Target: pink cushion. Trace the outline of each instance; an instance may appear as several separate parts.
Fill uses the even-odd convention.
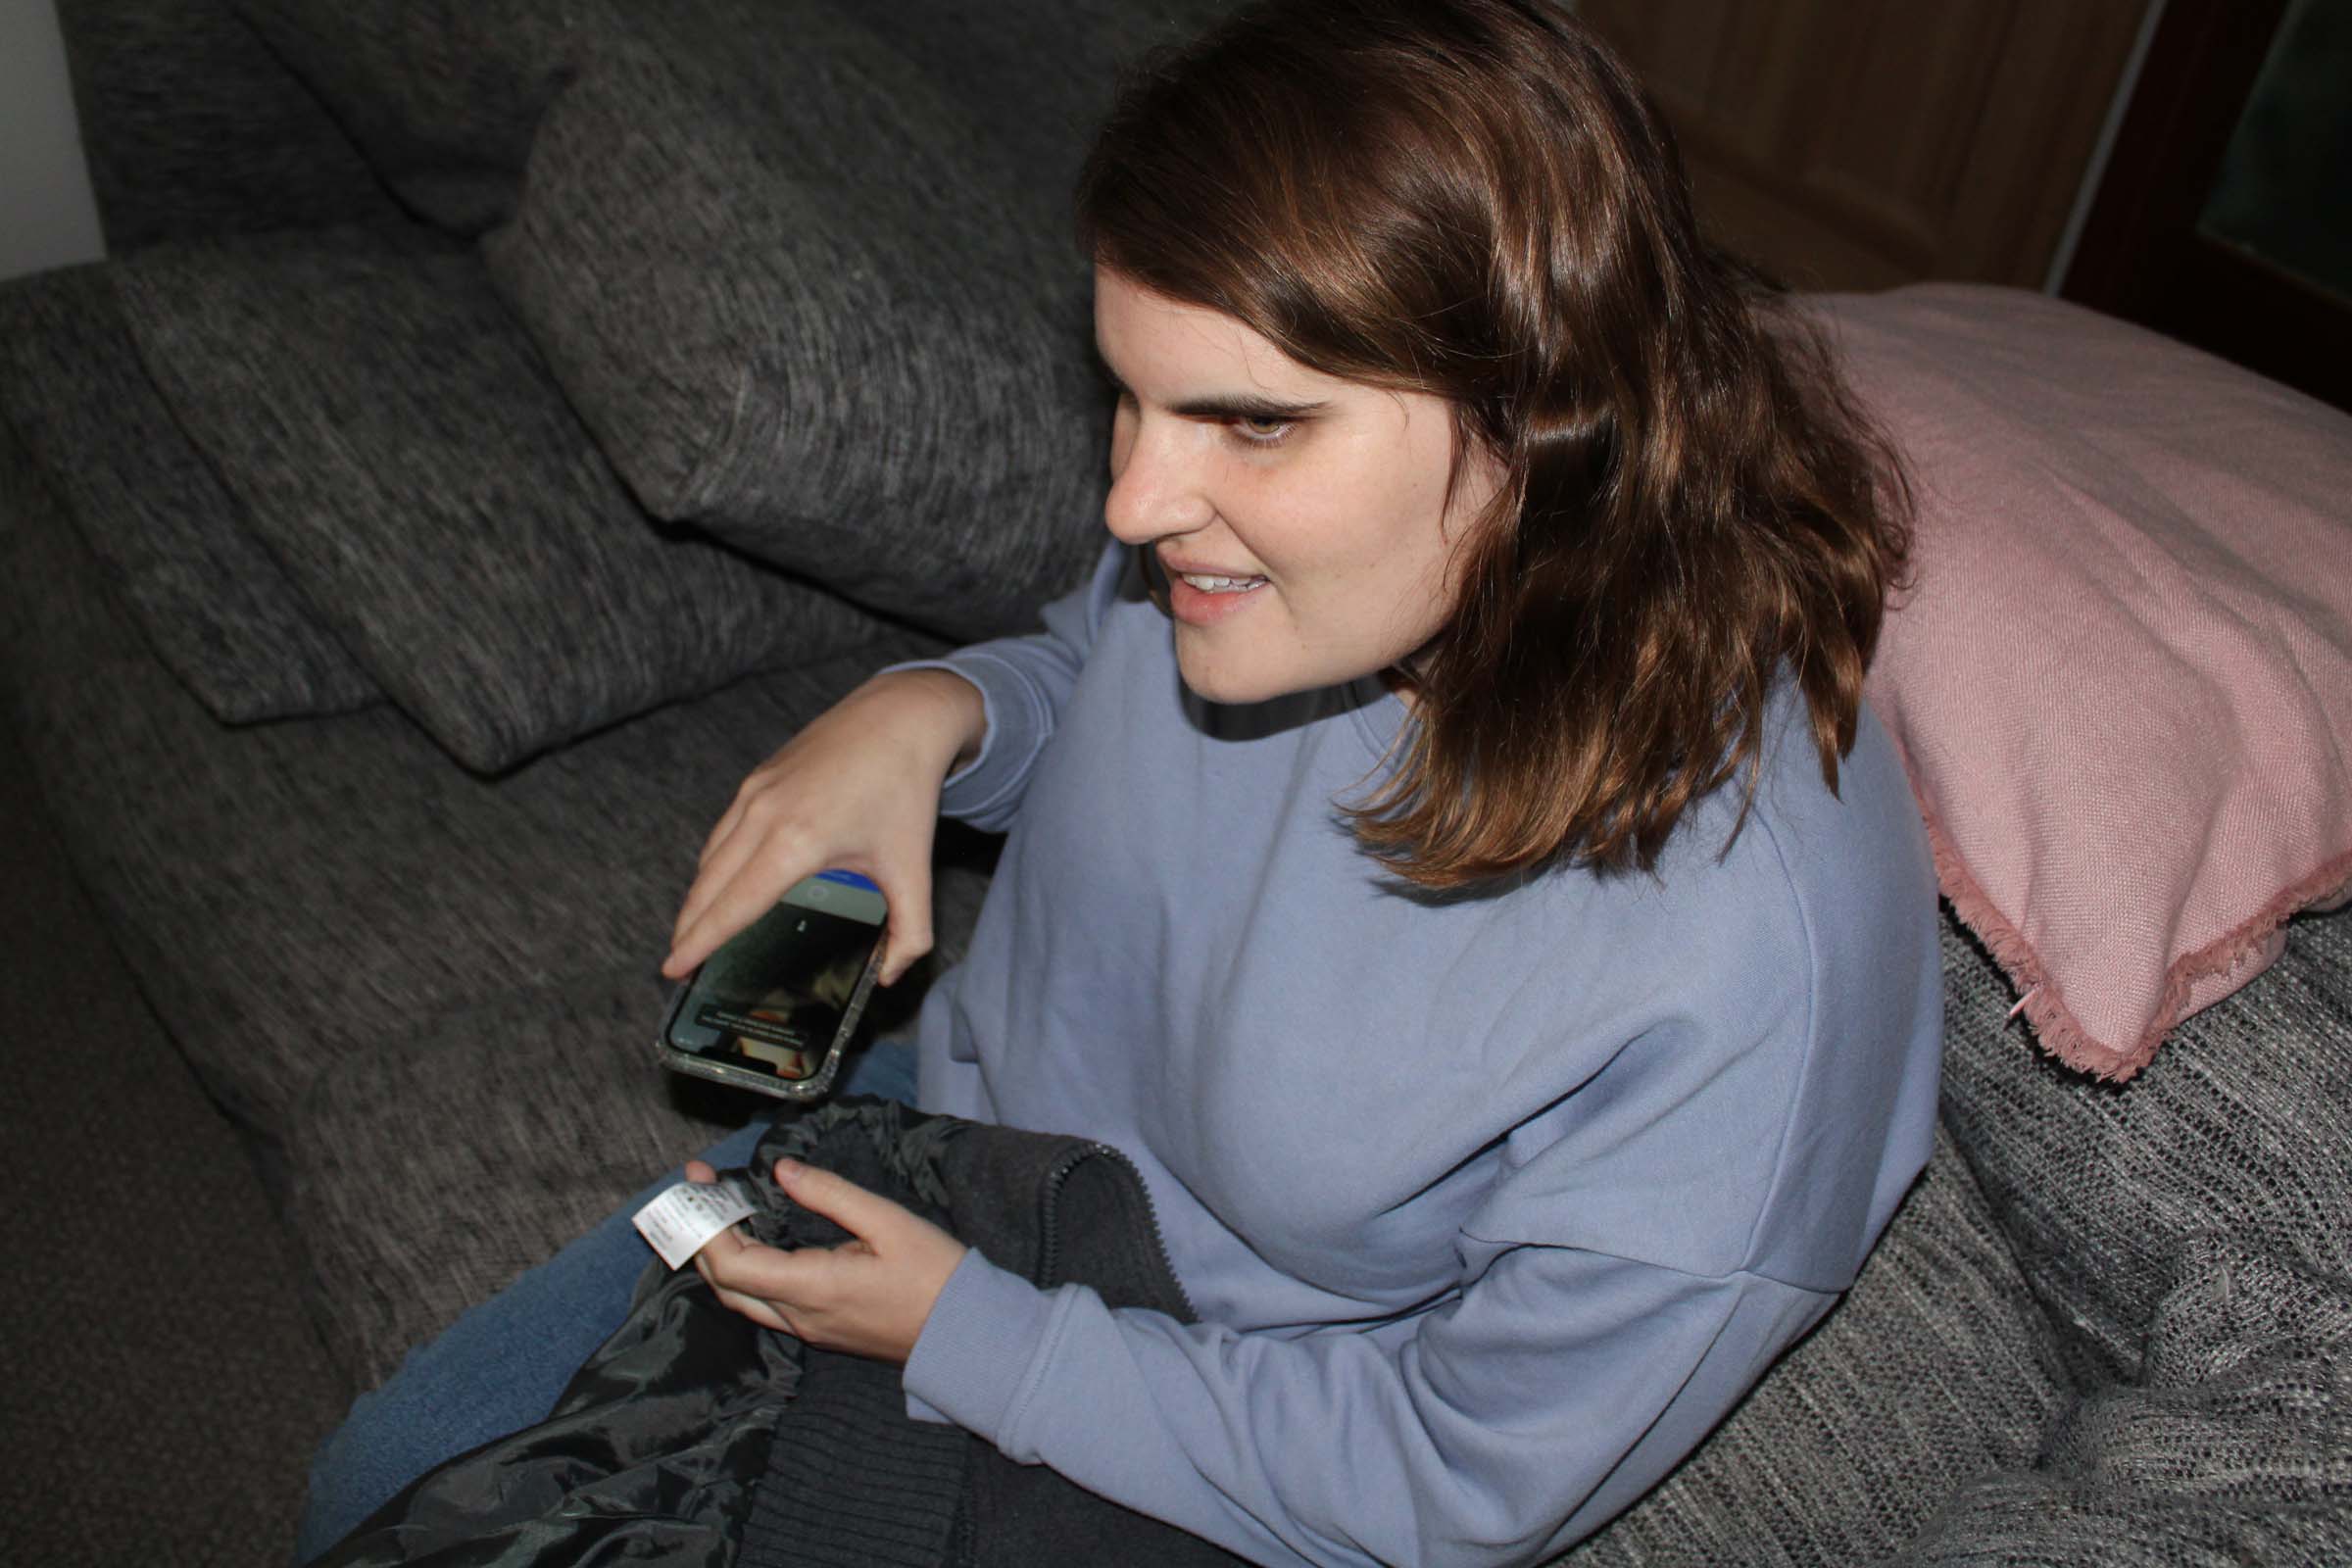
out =
[[[1939,284],[1817,300],[1858,391],[1909,459],[1919,508],[1915,585],[1889,614],[1868,695],[1900,748],[1927,817],[1942,890],[2006,969],[2043,1045],[2071,1065],[2120,1080],[2143,1068],[2173,1025],[2247,982],[2276,956],[2287,915],[2344,893],[2352,873],[2352,417],[2196,351],[2068,304],[2018,290]]]

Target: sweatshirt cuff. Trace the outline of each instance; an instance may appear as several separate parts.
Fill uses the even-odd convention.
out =
[[[1001,829],[1018,799],[1027,764],[1052,729],[1052,718],[1029,682],[1005,661],[979,648],[932,660],[912,661],[887,666],[881,673],[931,668],[963,677],[980,692],[984,710],[984,731],[978,752],[971,761],[950,773],[942,785],[941,812],[987,829]]]
[[[903,1384],[911,1413],[935,1413],[996,1444],[1016,1410],[1016,1403],[1073,1290],[1046,1293],[969,1249],[943,1289],[904,1369]]]

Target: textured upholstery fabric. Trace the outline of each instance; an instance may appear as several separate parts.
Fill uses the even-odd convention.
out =
[[[702,837],[745,769],[867,668],[935,645],[903,635],[645,713],[487,781],[466,773],[396,707],[224,730],[150,654],[130,603],[172,579],[93,563],[94,520],[214,496],[115,357],[88,273],[9,291],[44,342],[0,344],[11,386],[34,357],[99,360],[55,407],[11,406],[0,438],[0,686],[82,877],[145,995],[217,1097],[285,1153],[291,1217],[340,1354],[368,1374],[562,1242],[710,1128],[653,1086],[642,1054],[657,951]],[[678,0],[615,26],[602,3],[354,4],[364,58],[298,62],[321,93],[389,84],[389,131],[335,102],[407,199],[458,228],[490,221],[500,288],[529,320],[564,386],[656,504],[958,632],[1025,616],[1067,535],[1081,564],[1095,533],[1096,432],[1061,439],[1064,388],[1024,378],[1084,326],[1052,301],[1078,269],[1012,249],[1057,193],[1095,56],[1123,48],[1124,0],[1006,8]],[[1947,921],[1945,1141],[1850,1296],[1678,1474],[1570,1560],[1654,1564],[2212,1565],[2352,1562],[2352,913],[2295,918],[2270,971],[2177,1027],[2174,1047],[2126,1088],[2085,1080],[2028,1049],[2001,967]],[[394,204],[327,115],[212,0],[62,0],[112,243],[385,215]],[[494,452],[502,403],[479,391],[411,411]],[[111,474],[61,466],[64,431],[113,399]],[[289,19],[270,48],[298,56],[297,24],[329,41],[338,9],[318,0],[232,1]],[[435,1227],[469,1175],[503,1182],[503,1207],[456,1235]],[[320,353],[408,355],[404,386],[448,373],[402,328]],[[956,948],[978,896],[970,877],[942,886],[942,954]],[[234,248],[259,277],[318,237]],[[544,212],[516,205],[515,158],[546,177]],[[1980,691],[1955,734],[2012,710]],[[2042,625],[2050,648],[2082,631],[2063,605]],[[212,605],[251,635],[268,612]],[[2187,726],[2175,749],[2211,751],[2214,729]],[[478,275],[434,300],[479,300]]]
[[[625,1197],[773,1102],[660,1069],[651,1045],[669,991],[650,962],[498,998],[454,1013],[407,1049],[363,1054],[317,1078],[291,1118],[287,1153],[294,1217],[322,1278],[351,1284],[318,1305],[336,1361],[364,1388],[380,1381],[410,1348],[612,1213]],[[937,870],[935,965],[954,961],[968,939],[986,877],[969,865],[948,863]],[[928,969],[875,994],[867,1027],[888,1036],[910,1028]],[[417,1229],[426,1215],[436,1221],[429,1237]],[[969,855],[969,839],[948,850]]]
[[[226,0],[226,7],[247,22],[330,109],[386,183],[410,209],[456,232],[476,233],[511,213],[531,132],[548,100],[576,71],[612,13],[600,0],[500,0],[494,4],[407,0]]]
[[[209,1102],[121,964],[69,868],[5,718],[0,716],[0,1039],[7,1042],[8,1088],[0,1102],[0,1252],[18,1260],[0,1326],[0,1365],[7,1368],[6,1417],[0,1419],[0,1503],[14,1559],[58,1568],[172,1563],[172,1568],[241,1568],[286,1560],[310,1449],[341,1414],[352,1391],[326,1355],[307,1311],[300,1254],[232,1130]]]
[[[1794,1568],[1878,1562],[1905,1547],[1951,1492],[1981,1475],[2030,1467],[2042,1432],[2067,1403],[2053,1331],[2025,1284],[1974,1178],[1949,1138],[1939,1138],[1930,1163],[1845,1298],[1770,1372],[1728,1420],[1668,1479],[1603,1531],[1559,1560],[1586,1568],[1607,1565],[1718,1563]]]
[[[572,401],[649,511],[688,521],[870,605],[953,635],[975,635],[1025,625],[1038,604],[1084,572],[1098,531],[1106,401],[1083,368],[1084,306],[1063,232],[1037,232],[1028,207],[1007,210],[999,194],[1024,180],[913,67],[819,0],[681,0],[645,11],[558,95],[538,126],[519,211],[483,240],[491,270]]]
[[[2193,1042],[2121,1091],[2019,1049],[1999,969],[1947,909],[1943,933],[1948,1024],[1944,1138],[1852,1292],[1669,1481],[1565,1561],[1669,1564],[2154,1565],[2352,1562],[2352,1250],[2340,1218],[2352,1208],[2352,913],[2298,919],[2271,973],[2184,1025]]]
[[[2141,1377],[2149,1330],[2180,1284],[2191,1250],[2211,1240],[2251,1248],[2284,1268],[2323,1278],[2352,1279],[2352,912],[2294,920],[2285,952],[2265,984],[2191,1019],[2181,1037],[2196,1048],[2119,1093],[2039,1058],[2016,1063],[2018,1026],[2004,1023],[2006,993],[1991,965],[1962,962],[1947,940],[1947,1046],[1943,1109],[2019,1250],[2029,1277],[2069,1334],[2073,1352],[2087,1376]]]
[[[1989,1474],[1952,1494],[1904,1561],[1922,1563],[2213,1564],[2352,1561],[2352,911],[2292,920],[2282,955],[2261,979],[2182,1024],[2175,1050],[2121,1091],[2019,1051],[1998,970],[1959,928],[1946,924],[1947,1036],[1944,1122],[1970,1160],[2031,1286],[2047,1309],[2082,1396],[2057,1422],[2034,1469]]]
[[[1236,0],[1067,0],[1052,5],[972,6],[965,0],[898,0],[890,6],[832,0],[836,10],[851,16],[917,68],[954,104],[976,134],[994,144],[1021,174],[1014,187],[998,193],[1006,206],[1006,220],[1024,222],[1047,243],[1058,241],[1071,225],[1071,199],[1086,150],[1114,94],[1119,71],[1154,49],[1187,41],[1236,6]],[[1065,262],[1082,275],[1091,270],[1088,260],[1067,246]]]
[[[380,699],[376,686],[328,632],[318,625],[276,563],[247,531],[241,508],[187,439],[149,380],[121,319],[112,271],[91,265],[0,285],[0,416],[12,424],[45,476],[71,504],[75,522],[131,610],[156,656],[216,714],[231,722],[349,710]]]
[[[287,1148],[293,1215],[317,1271],[336,1287],[318,1305],[331,1353],[363,1389],[380,1382],[410,1349],[612,1213],[623,1200],[667,1168],[710,1144],[753,1107],[750,1097],[673,1078],[657,1064],[651,1045],[664,993],[650,965],[638,974],[532,989],[452,1015],[407,1050],[365,1054],[320,1077],[301,1104]]]
[[[66,40],[84,153],[110,254],[118,257],[159,240],[394,218],[399,211],[386,189],[325,109],[220,0],[58,0],[56,11]]]
[[[116,267],[133,338],[172,407],[312,607],[383,689],[466,766],[497,771],[552,744],[752,670],[823,656],[872,638],[872,618],[836,598],[701,540],[663,537],[641,515],[552,385],[467,253],[398,254],[347,233],[149,249]]]
[[[467,775],[388,705],[342,716],[223,732],[138,645],[56,506],[13,464],[0,476],[0,580],[43,584],[40,594],[7,593],[0,668],[23,743],[101,914],[152,1004],[216,1098],[265,1136],[282,1135],[290,1108],[318,1072],[363,1056],[397,1052],[451,1011],[583,972],[652,971],[704,838],[747,771],[824,706],[885,662],[936,651],[936,643],[901,635],[805,668],[759,677],[558,751],[495,782]]]
[[[1916,586],[1887,618],[1869,691],[1902,750],[1928,815],[1942,888],[2015,979],[2041,1042],[2070,1064],[2121,1079],[2143,1067],[2179,1019],[2245,983],[2276,952],[2278,921],[2352,878],[2352,417],[2221,361],[2076,306],[2013,289],[1932,285],[1822,300],[1859,391],[1909,457],[1920,509]]]

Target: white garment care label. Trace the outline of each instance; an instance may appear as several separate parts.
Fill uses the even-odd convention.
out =
[[[723,1180],[713,1185],[682,1181],[661,1194],[633,1216],[633,1225],[672,1271],[680,1267],[719,1233],[756,1211],[736,1182]]]

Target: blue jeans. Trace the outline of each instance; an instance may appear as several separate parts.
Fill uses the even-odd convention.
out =
[[[413,1350],[385,1384],[356,1400],[343,1425],[322,1443],[313,1462],[308,1501],[297,1535],[295,1561],[305,1564],[328,1549],[411,1481],[457,1454],[544,1419],[577,1369],[624,1320],[637,1279],[654,1255],[629,1222],[634,1211],[683,1176],[675,1169],[644,1189],[600,1225],[460,1318],[437,1339]],[[858,1054],[841,1090],[913,1102],[915,1083],[914,1052],[903,1042],[878,1042]],[[766,1125],[758,1121],[714,1145],[700,1157],[720,1169],[746,1164]]]

